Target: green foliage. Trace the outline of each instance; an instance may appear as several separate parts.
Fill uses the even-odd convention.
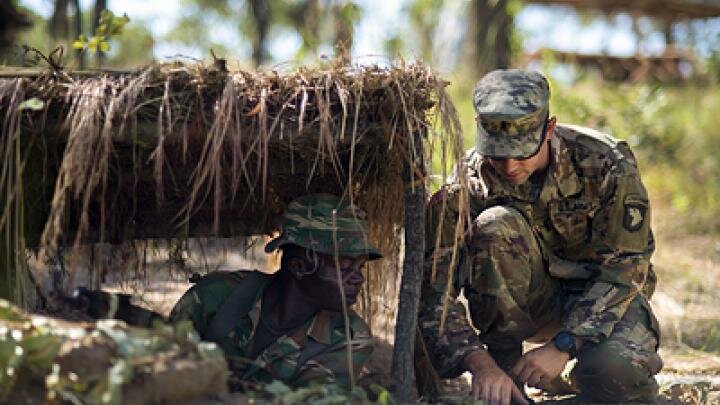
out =
[[[64,400],[73,403],[97,403],[122,404],[122,389],[151,356],[172,354],[181,352],[186,356],[204,358],[222,356],[220,349],[214,344],[201,342],[189,321],[174,325],[158,324],[152,329],[129,328],[122,322],[110,319],[98,321],[92,330],[87,325],[58,323],[50,318],[32,317],[5,300],[0,300],[0,402],[4,402],[18,385],[44,383],[50,403]],[[83,373],[77,369],[61,370],[61,347],[104,347],[111,357],[99,358],[110,363],[106,373]]]
[[[720,166],[717,155],[720,150],[720,138],[713,135],[720,124],[720,93],[718,84],[690,84],[683,86],[663,86],[656,84],[602,83],[590,77],[569,86],[560,85],[556,80],[552,82],[553,96],[551,102],[552,111],[562,121],[596,128],[628,141],[635,152],[654,205],[669,210],[665,213],[676,219],[676,225],[689,226],[692,230],[707,232],[720,230],[720,184],[717,180],[720,176]]]
[[[27,109],[35,111],[39,111],[43,109],[44,105],[43,101],[35,97],[26,100],[22,102],[18,105],[18,110],[23,110]]]
[[[126,14],[120,17],[115,16],[113,12],[108,10],[103,10],[100,17],[98,25],[93,36],[89,38],[82,33],[72,45],[74,49],[78,49],[87,50],[92,53],[108,53],[111,49],[109,40],[113,37],[121,34],[125,26],[130,20]]]

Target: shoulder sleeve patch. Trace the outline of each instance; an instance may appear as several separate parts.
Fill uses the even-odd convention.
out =
[[[624,159],[610,175],[612,180],[608,185],[612,191],[611,195],[605,196],[605,202],[593,226],[597,230],[607,246],[617,250],[632,253],[640,253],[646,250],[651,239],[651,210],[647,192],[639,177],[636,168]]]
[[[648,207],[647,201],[633,195],[627,195],[623,203],[623,227],[629,232],[637,232],[642,229],[646,219]]]

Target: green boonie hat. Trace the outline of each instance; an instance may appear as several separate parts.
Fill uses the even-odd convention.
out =
[[[496,70],[485,75],[476,85],[473,98],[473,102],[476,113],[477,127],[477,140],[476,149],[480,155],[494,158],[527,158],[537,153],[544,138],[544,130],[548,115],[549,87],[547,79],[541,73],[525,70],[511,69],[509,70]]]
[[[340,255],[354,256],[367,255],[371,261],[382,257],[377,248],[370,244],[368,237],[368,225],[365,212],[361,209],[348,203],[336,196],[328,194],[310,194],[297,198],[288,205],[283,218],[283,230],[281,235],[268,243],[265,247],[266,252],[271,252],[284,245],[293,244],[324,254],[334,255],[336,251]]]

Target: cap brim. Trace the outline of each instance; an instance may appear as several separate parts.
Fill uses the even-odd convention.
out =
[[[345,251],[340,255],[357,256],[367,255],[369,260],[375,260],[383,258],[383,256],[375,246],[368,244],[363,248],[352,251]],[[266,244],[264,249],[266,253],[271,253],[283,246],[289,244],[294,244],[309,249],[309,248],[297,243],[290,241],[283,233],[282,235],[270,241]],[[334,253],[330,251],[327,252],[320,249],[312,249],[319,253],[331,255]]]
[[[266,244],[264,249],[266,253],[271,253],[275,251],[281,246],[285,243],[284,242],[283,235],[280,236],[270,241]]]
[[[541,125],[529,134],[525,134],[524,137],[532,138],[532,142],[508,142],[507,136],[493,136],[488,133],[479,125],[477,127],[477,140],[476,149],[479,154],[485,157],[503,159],[525,159],[537,154],[543,142],[545,125]]]

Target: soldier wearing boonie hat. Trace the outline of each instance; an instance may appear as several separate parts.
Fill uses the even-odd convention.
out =
[[[171,313],[171,322],[190,321],[203,340],[215,341],[223,350],[233,372],[234,387],[242,387],[249,383],[267,383],[277,378],[290,386],[302,386],[317,382],[335,382],[349,387],[352,376],[356,376],[374,348],[368,325],[353,310],[348,310],[352,344],[352,363],[348,363],[343,307],[354,305],[364,281],[362,270],[367,261],[381,258],[379,251],[368,241],[368,226],[365,211],[335,196],[327,194],[311,194],[297,198],[288,205],[283,217],[282,234],[266,244],[266,252],[282,249],[281,268],[273,275],[253,271],[217,272],[208,274],[182,296]]]
[[[381,253],[368,241],[368,226],[365,212],[361,209],[341,200],[335,196],[327,194],[313,194],[301,197],[289,204],[283,217],[283,231],[281,235],[267,244],[265,250],[269,253],[285,245],[292,244],[323,254],[332,255],[337,252],[341,255],[365,255],[372,260],[382,258]]]
[[[469,370],[473,375],[473,397],[492,403],[528,403],[522,388],[525,384],[552,392],[563,391],[578,394],[590,402],[653,401],[659,387],[654,377],[663,365],[658,353],[659,327],[649,304],[657,280],[650,261],[654,246],[647,193],[641,181],[633,153],[625,142],[589,128],[559,124],[549,113],[549,85],[543,74],[526,70],[496,70],[479,80],[473,98],[477,122],[477,145],[462,161],[470,187],[467,201],[454,179],[431,198],[428,209],[426,266],[419,322],[432,361],[441,377],[452,377]],[[463,291],[468,303],[471,326],[464,305],[455,301],[443,309],[448,278],[453,298]],[[455,226],[467,209],[473,219],[465,236],[458,242]],[[568,382],[559,377],[568,360],[578,358]],[[528,340],[543,344],[523,354],[522,344]]]

